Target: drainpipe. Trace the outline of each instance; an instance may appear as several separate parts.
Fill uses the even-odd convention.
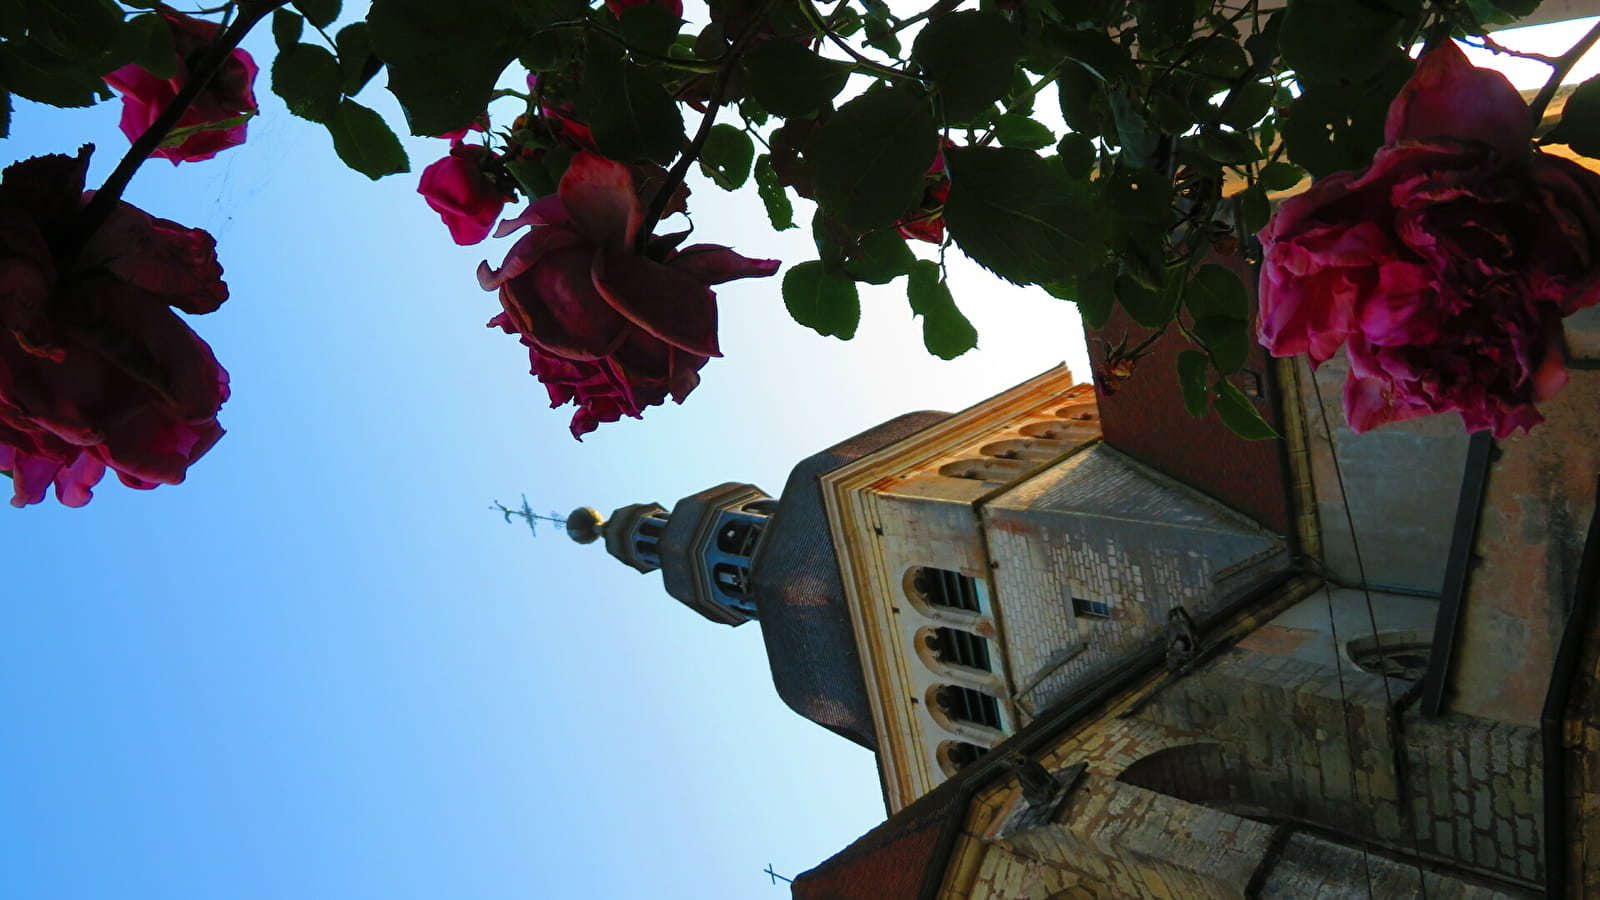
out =
[[[1586,537],[1577,580],[1554,664],[1540,723],[1543,752],[1543,824],[1546,897],[1552,900],[1563,900],[1569,896],[1569,889],[1582,887],[1569,884],[1567,865],[1566,743],[1564,734],[1568,703],[1584,648],[1600,583],[1600,479],[1597,479],[1594,508]]]
[[[1430,655],[1430,664],[1424,679],[1422,710],[1424,715],[1434,717],[1441,714],[1445,701],[1445,687],[1449,677],[1455,643],[1460,629],[1460,615],[1470,575],[1471,560],[1493,452],[1493,441],[1488,431],[1479,431],[1470,438],[1461,488]]]

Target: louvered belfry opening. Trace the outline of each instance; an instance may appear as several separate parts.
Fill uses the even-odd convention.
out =
[[[946,627],[938,627],[935,632],[933,649],[940,660],[948,663],[985,671],[992,671],[991,663],[987,640],[966,630]]]
[[[979,613],[980,609],[976,580],[951,570],[923,567],[917,570],[913,578],[913,586],[929,605]]]
[[[942,710],[953,720],[975,724],[997,730],[1002,728],[999,704],[996,698],[975,689],[956,685],[943,685],[937,691],[937,700]]]

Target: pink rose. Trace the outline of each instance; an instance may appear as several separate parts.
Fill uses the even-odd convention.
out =
[[[942,244],[945,236],[945,225],[943,219],[943,209],[948,200],[950,181],[943,155],[943,148],[955,146],[954,142],[943,138],[941,146],[927,173],[924,197],[917,210],[896,224],[898,232],[905,238],[920,240],[935,244]]]
[[[53,482],[58,500],[67,506],[83,506],[108,466],[129,486],[142,489],[182,482],[189,467],[223,436],[215,415],[228,396],[228,377],[207,346],[171,308],[198,315],[215,310],[228,297],[210,236],[121,204],[73,257],[66,255],[76,214],[90,195],[82,191],[90,147],[74,158],[55,154],[8,166],[0,183],[0,469],[12,475],[14,507],[40,502]]]
[[[174,162],[207,160],[221,150],[244,143],[248,119],[258,112],[252,84],[258,70],[251,56],[243,49],[235,49],[216,75],[179,120],[163,146],[151,153]],[[122,94],[123,106],[120,128],[132,143],[149,128],[175,98],[189,76],[189,64],[203,54],[220,29],[216,24],[163,8],[160,13],[170,27],[178,61],[176,71],[172,79],[160,79],[136,65],[127,65],[103,77],[108,86]]]
[[[1446,411],[1458,411],[1469,431],[1491,430],[1498,439],[1544,420],[1533,405],[1551,397],[1566,381],[1561,317],[1600,301],[1600,177],[1567,160],[1532,152],[1533,116],[1514,88],[1498,73],[1474,68],[1452,43],[1426,55],[1389,110],[1384,144],[1366,171],[1335,173],[1285,203],[1260,236],[1264,250],[1258,337],[1276,357],[1307,353],[1315,366],[1348,344],[1351,367],[1344,394],[1347,420],[1356,433],[1390,422]]]
[[[681,17],[683,10],[682,0],[606,0],[606,5],[609,11],[616,17],[620,19],[624,11],[630,7],[652,4],[664,7],[677,16]]]
[[[739,278],[773,275],[779,262],[747,259],[722,246],[706,244],[674,249],[682,235],[652,238],[644,255],[636,251],[644,214],[632,171],[625,165],[587,152],[575,155],[555,194],[531,203],[521,217],[501,223],[497,236],[533,226],[511,249],[499,270],[482,263],[478,277],[485,290],[498,290],[504,312],[488,323],[519,335],[530,351],[532,373],[547,386],[554,407],[570,402],[579,407],[570,424],[575,438],[623,415],[639,417],[644,408],[671,398],[680,403],[699,382],[698,372],[709,357],[718,355],[715,295],[708,286]]]
[[[486,147],[462,143],[457,140],[446,157],[428,166],[421,175],[418,191],[434,211],[438,212],[458,245],[476,244],[487,237],[507,200],[507,192],[496,181],[488,166],[494,157]]]

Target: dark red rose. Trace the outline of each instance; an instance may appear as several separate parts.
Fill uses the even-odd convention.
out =
[[[1306,354],[1317,365],[1348,344],[1351,367],[1344,391],[1347,420],[1356,433],[1387,423],[1444,411],[1458,411],[1469,431],[1491,430],[1498,439],[1544,420],[1535,407],[1566,383],[1561,317],[1600,301],[1600,177],[1567,160],[1532,151],[1533,117],[1515,89],[1497,72],[1475,69],[1452,43],[1429,53],[1390,108],[1384,145],[1366,171],[1331,174],[1284,204],[1261,235],[1264,251],[1258,337],[1275,356]]]
[[[613,15],[620,19],[626,9],[636,6],[652,4],[664,7],[677,16],[681,17],[683,12],[683,5],[682,0],[606,0],[606,6]]]
[[[164,144],[151,154],[174,162],[207,160],[221,150],[244,143],[248,119],[258,112],[252,85],[258,69],[248,52],[236,48],[216,75],[185,112]],[[120,127],[131,143],[144,133],[175,98],[197,62],[217,35],[219,25],[164,8],[159,12],[169,25],[178,59],[177,70],[171,79],[158,78],[137,65],[128,65],[105,75],[105,82],[122,95],[123,107]]]
[[[108,467],[116,471],[124,484],[141,489],[182,482],[189,467],[223,435],[215,414],[228,396],[228,377],[207,346],[172,309],[198,314],[214,311],[227,297],[211,237],[122,203],[75,255],[69,255],[76,214],[90,195],[82,191],[90,147],[74,158],[53,154],[8,166],[0,183],[0,468],[12,475],[14,507],[40,502],[53,482],[60,503],[81,507]]]
[[[916,211],[896,224],[899,232],[903,237],[941,245],[945,237],[943,209],[948,200],[950,182],[943,155],[944,147],[955,146],[951,140],[944,139],[938,152],[927,173],[924,196]]]
[[[418,190],[432,209],[440,215],[457,245],[468,245],[478,243],[488,236],[508,199],[507,193],[498,183],[489,167],[495,157],[486,147],[462,143],[457,140],[446,157],[428,166],[421,175]]]
[[[504,312],[488,324],[519,335],[530,350],[533,374],[547,386],[554,407],[571,402],[579,407],[571,426],[575,438],[623,415],[638,417],[646,407],[662,403],[669,396],[679,403],[699,382],[698,372],[710,356],[718,356],[715,295],[708,286],[739,278],[771,275],[779,268],[776,260],[751,260],[719,245],[701,244],[674,250],[680,236],[652,239],[645,255],[635,249],[644,217],[633,173],[628,166],[588,153],[576,154],[555,194],[533,202],[519,218],[501,223],[497,237],[527,225],[533,229],[513,246],[500,269],[480,265],[479,279],[485,290],[498,290]]]

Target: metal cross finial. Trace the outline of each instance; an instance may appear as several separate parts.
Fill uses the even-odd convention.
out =
[[[786,883],[792,883],[793,879],[777,874],[773,869],[771,863],[762,871],[771,877],[771,884],[776,885],[780,879]]]
[[[532,511],[529,503],[524,493],[520,509],[507,508],[503,503],[496,501],[491,508],[502,513],[506,522],[511,523],[513,515],[519,517],[526,521],[533,536],[537,538],[536,521],[545,521],[560,525],[565,525],[568,518],[552,511],[547,515],[540,515]]]

